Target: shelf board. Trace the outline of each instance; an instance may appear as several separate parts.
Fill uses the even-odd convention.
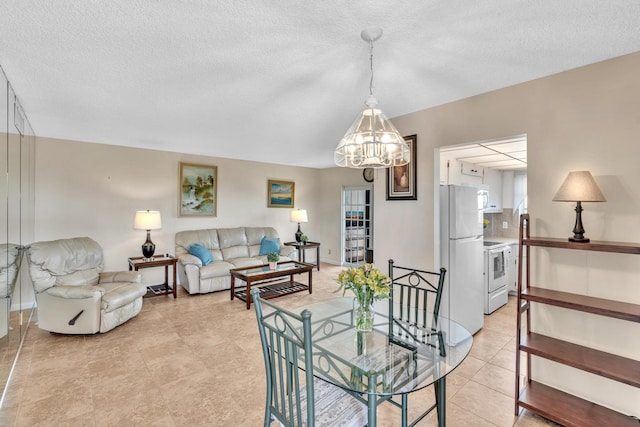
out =
[[[526,300],[581,311],[616,318],[629,321],[640,322],[640,305],[605,299],[558,291],[535,287],[529,287],[521,293],[521,297]]]
[[[638,421],[632,417],[620,413],[545,385],[532,381],[521,392],[518,403],[523,407],[548,419],[568,427],[600,427],[604,426],[629,427],[638,427]]]
[[[640,387],[640,361],[634,360],[593,349],[535,333],[521,335],[520,349],[534,355],[601,376],[636,387]]]
[[[638,243],[624,242],[616,242],[594,241],[586,243],[574,242],[568,241],[568,239],[540,237],[531,237],[527,239],[523,239],[523,245],[530,246],[558,248],[584,250],[588,251],[611,252],[615,253],[640,254],[640,246]]]

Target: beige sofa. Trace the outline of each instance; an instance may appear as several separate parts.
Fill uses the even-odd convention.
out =
[[[191,294],[204,293],[230,289],[230,269],[267,264],[266,255],[259,255],[261,245],[263,237],[272,240],[280,237],[274,228],[268,227],[239,227],[235,228],[207,229],[182,231],[175,234],[175,255],[178,259],[178,272],[180,284]],[[189,253],[190,246],[195,244],[199,244],[207,249],[213,257],[214,261],[204,267],[199,258]],[[280,244],[280,261],[289,261],[293,259],[295,248]]]

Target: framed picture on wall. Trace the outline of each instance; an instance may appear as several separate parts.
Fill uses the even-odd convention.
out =
[[[291,181],[268,180],[268,207],[281,208],[293,208],[294,206],[295,182]]]
[[[410,149],[410,162],[405,165],[392,167],[387,169],[387,185],[386,200],[417,200],[417,164],[416,151],[417,135],[411,135],[404,138]]]
[[[210,216],[215,217],[217,214],[217,166],[192,164],[180,162],[179,191],[179,216]]]

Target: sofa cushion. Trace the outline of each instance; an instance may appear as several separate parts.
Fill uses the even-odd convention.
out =
[[[200,278],[203,280],[209,279],[217,277],[228,276],[230,269],[236,268],[236,266],[228,262],[222,261],[215,261],[205,267],[200,267]]]
[[[237,257],[239,258],[230,259],[229,262],[234,266],[230,268],[243,268],[256,266],[260,266],[265,264],[260,259],[248,257]]]
[[[270,239],[269,240],[266,236],[262,239],[260,248],[259,255],[266,255],[269,253],[274,252],[279,253],[281,244],[280,243],[280,238]]]
[[[247,247],[247,241],[244,228],[242,227],[238,227],[236,228],[228,228],[218,229],[218,236],[219,248],[223,250],[227,248],[238,246]]]
[[[222,259],[222,253],[221,255],[217,231],[216,229],[207,229],[205,230],[189,230],[176,233],[175,238],[175,255],[178,256],[189,253],[189,249],[192,244],[199,244],[210,250],[214,259]]]
[[[189,253],[197,257],[201,260],[203,266],[207,265],[214,261],[213,257],[209,251],[206,248],[199,244],[192,244],[189,249]]]
[[[30,245],[28,252],[30,274],[35,291],[39,293],[57,284],[81,285],[91,284],[98,279],[98,273],[102,271],[104,266],[102,249],[97,242],[87,237],[64,239],[45,242],[37,242]],[[91,270],[88,274],[84,273],[72,274],[84,270]],[[67,280],[64,276],[71,275]]]
[[[98,284],[99,280],[99,272],[94,268],[84,270],[79,270],[69,274],[58,276],[56,278],[55,285],[81,286],[86,285],[94,285]]]

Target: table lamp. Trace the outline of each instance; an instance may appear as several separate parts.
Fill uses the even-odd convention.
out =
[[[304,223],[308,222],[307,211],[299,209],[291,211],[290,222],[298,222],[298,228],[295,234],[296,242],[301,242],[301,237],[303,234],[300,228],[300,223]]]
[[[134,229],[142,229],[147,231],[147,235],[146,240],[142,246],[142,253],[145,258],[151,258],[155,251],[155,244],[151,241],[150,234],[150,230],[161,229],[161,216],[159,211],[153,211],[147,210],[145,211],[136,211],[134,222]]]
[[[586,243],[591,239],[584,237],[585,230],[582,223],[581,214],[583,210],[581,204],[583,202],[604,202],[606,199],[589,171],[571,171],[568,175],[552,200],[555,201],[568,201],[577,203],[575,210],[576,214],[576,219],[573,231],[574,235],[568,238],[569,241]]]

